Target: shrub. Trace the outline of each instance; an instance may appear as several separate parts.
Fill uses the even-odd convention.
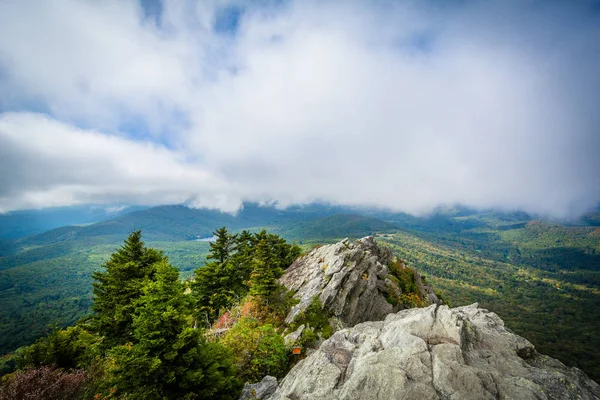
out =
[[[306,347],[311,347],[316,343],[317,337],[313,330],[308,328],[303,330],[298,342],[298,345],[302,347],[302,351],[305,351]]]
[[[263,324],[271,324],[276,327],[280,327],[284,324],[285,318],[293,306],[299,303],[298,299],[293,298],[294,292],[289,290],[281,285],[277,285],[277,287],[273,293],[261,303],[257,303],[255,308],[256,316]]]
[[[388,266],[390,273],[389,279],[398,285],[402,293],[400,297],[389,295],[386,300],[393,305],[401,304],[405,307],[409,308],[416,307],[422,307],[426,305],[426,303],[420,296],[420,291],[416,281],[414,270],[406,266],[404,262],[396,258],[390,262]]]
[[[3,377],[0,387],[0,400],[19,400],[23,399],[34,400],[45,400],[49,399],[58,400],[70,400],[82,398],[82,393],[86,378],[86,373],[82,370],[75,370],[68,372],[48,366],[44,366],[36,369],[21,370],[9,375]]]
[[[87,331],[80,326],[75,326],[61,330],[55,329],[47,336],[41,338],[31,345],[23,349],[17,363],[20,368],[27,367],[38,367],[46,365],[64,369],[85,368],[91,363],[94,357],[100,354],[98,347],[100,341],[100,337]]]
[[[282,337],[276,332],[272,325],[259,325],[258,320],[250,317],[242,317],[234,327],[229,330],[221,340],[221,343],[231,351],[238,376],[241,380],[249,382],[258,382],[266,375],[282,377],[287,370],[289,354]]]
[[[309,306],[304,311],[299,313],[294,320],[290,327],[292,331],[296,330],[299,326],[303,324],[307,327],[311,327],[315,333],[321,333],[322,337],[325,339],[329,338],[332,334],[333,330],[329,323],[329,315],[324,309],[317,294],[312,300]]]

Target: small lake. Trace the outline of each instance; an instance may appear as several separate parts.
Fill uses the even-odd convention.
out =
[[[204,242],[212,242],[216,241],[217,237],[215,236],[211,236],[211,237],[195,239],[195,241]]]

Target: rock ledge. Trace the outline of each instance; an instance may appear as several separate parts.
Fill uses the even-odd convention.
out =
[[[273,400],[310,399],[318,400],[368,399],[514,399],[525,400],[555,399],[559,400],[576,399],[588,400],[600,399],[600,387],[577,368],[568,368],[555,359],[537,353],[531,343],[507,330],[502,320],[495,313],[479,308],[477,304],[452,309],[435,304],[426,308],[404,310],[387,316],[384,321],[366,322],[337,332],[322,344],[319,349],[296,365],[280,383],[275,392],[264,399]]]
[[[294,297],[300,300],[299,304],[293,307],[286,319],[286,323],[290,324],[299,312],[304,311],[317,295],[322,305],[336,320],[337,328],[350,327],[362,322],[383,320],[387,315],[403,309],[403,305],[393,305],[387,300],[391,294],[397,296],[402,294],[399,286],[390,280],[390,271],[388,266],[393,259],[391,248],[378,245],[371,236],[352,242],[346,239],[336,244],[322,246],[314,249],[307,255],[296,260],[286,271],[280,279],[280,283],[296,293]],[[420,292],[419,295],[427,304],[440,303],[431,286],[423,283],[418,273],[414,271],[414,280]]]

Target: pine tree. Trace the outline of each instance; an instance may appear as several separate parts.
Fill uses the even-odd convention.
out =
[[[263,297],[272,292],[276,284],[276,279],[282,275],[284,270],[299,256],[300,250],[299,246],[289,244],[282,238],[277,235],[269,234],[264,230],[254,234],[244,231],[237,235],[230,234],[225,227],[213,232],[217,239],[215,243],[211,243],[211,250],[208,259],[213,260],[195,271],[195,279],[191,286],[196,303],[199,320],[211,323],[217,318],[222,310],[229,307],[242,298],[252,289],[252,294],[256,296],[260,292]]]
[[[276,273],[273,269],[272,256],[272,252],[266,239],[262,239],[257,244],[253,260],[253,270],[250,279],[250,295],[264,301],[277,287]]]
[[[271,268],[272,268],[277,279],[284,273],[282,272],[291,265],[293,261],[297,259],[301,253],[301,249],[296,245],[291,245],[287,243],[285,239],[275,234],[268,234],[265,229],[254,235],[253,242],[254,240],[254,247],[256,247],[260,241],[265,241],[268,246],[270,257]]]
[[[226,266],[226,272],[231,278],[232,289],[241,297],[247,295],[249,280],[253,267],[252,262],[255,246],[253,241],[254,237],[250,232],[244,230],[237,236],[236,253],[231,256],[229,261]]]
[[[198,312],[198,316],[202,322],[208,317],[208,322],[214,321],[219,315],[222,309],[229,307],[240,298],[243,287],[237,272],[231,263],[231,259],[235,257],[234,253],[237,246],[237,235],[233,235],[224,227],[216,230],[213,234],[217,238],[214,243],[210,243],[211,249],[207,259],[215,261],[206,263],[204,267],[196,269],[195,274],[195,278],[191,285]]]
[[[147,248],[141,240],[141,231],[138,230],[130,234],[121,248],[116,251],[104,265],[105,271],[98,271],[93,273],[94,282],[93,287],[94,298],[93,309],[95,313],[92,322],[95,331],[104,337],[104,346],[108,348],[131,340],[133,315],[135,307],[134,303],[141,295],[141,291],[144,280],[153,276],[155,272],[155,264],[166,259],[162,253],[153,249]]]
[[[233,235],[228,231],[226,227],[221,228],[216,230],[212,235],[216,237],[215,241],[210,243],[211,250],[206,259],[214,259],[222,265],[227,262],[232,252],[235,251],[237,235]]]
[[[215,261],[208,263],[203,267],[196,269],[195,274],[195,279],[191,284],[193,296],[196,302],[196,306],[200,320],[204,322],[207,317],[211,324],[218,316],[221,310],[230,306],[238,296],[233,289],[229,273],[225,265]]]
[[[231,398],[238,390],[230,357],[219,345],[206,343],[201,331],[191,328],[189,322],[190,299],[184,292],[184,286],[179,280],[179,272],[164,260],[157,267],[154,279],[147,279],[143,288],[143,294],[136,302],[136,313],[133,320],[134,342],[133,346],[120,346],[114,350],[117,368],[113,373],[115,378],[113,383],[127,399],[176,399],[197,396],[201,398]]]

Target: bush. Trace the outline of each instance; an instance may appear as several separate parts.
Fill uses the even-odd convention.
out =
[[[70,400],[82,398],[82,393],[86,379],[86,373],[82,370],[75,370],[68,372],[48,366],[35,369],[21,370],[9,375],[3,377],[0,387],[0,400],[20,400],[24,399],[33,400]]]
[[[276,327],[281,327],[284,323],[286,317],[292,307],[300,302],[298,299],[293,298],[294,292],[281,285],[278,284],[274,292],[266,298],[264,302],[257,303],[255,308],[256,316],[263,324],[270,324]]]
[[[231,351],[238,376],[242,381],[254,383],[259,381],[266,375],[271,375],[279,378],[283,376],[287,370],[289,353],[282,338],[275,330],[272,325],[259,325],[258,320],[250,317],[242,317],[234,327],[229,330],[221,340],[221,343]]]
[[[317,336],[316,335],[312,329],[307,328],[303,330],[298,342],[298,345],[302,347],[302,351],[304,352],[307,347],[311,347],[315,344],[317,340]]]
[[[53,366],[64,369],[85,368],[91,363],[94,357],[100,354],[98,348],[100,338],[79,326],[75,326],[60,330],[56,329],[47,336],[41,338],[31,345],[23,349],[17,363],[20,368],[28,367]]]
[[[386,299],[392,305],[402,304],[405,308],[422,307],[428,304],[420,297],[420,291],[416,281],[414,270],[406,266],[402,260],[395,259],[389,263],[390,276],[388,278],[393,282],[397,284],[401,292],[401,296],[388,295]]]
[[[291,331],[295,331],[299,326],[303,324],[307,327],[311,327],[315,333],[321,333],[322,337],[325,339],[329,338],[332,334],[333,330],[329,323],[329,315],[322,307],[319,297],[316,295],[309,306],[302,312],[297,315],[290,327]]]

